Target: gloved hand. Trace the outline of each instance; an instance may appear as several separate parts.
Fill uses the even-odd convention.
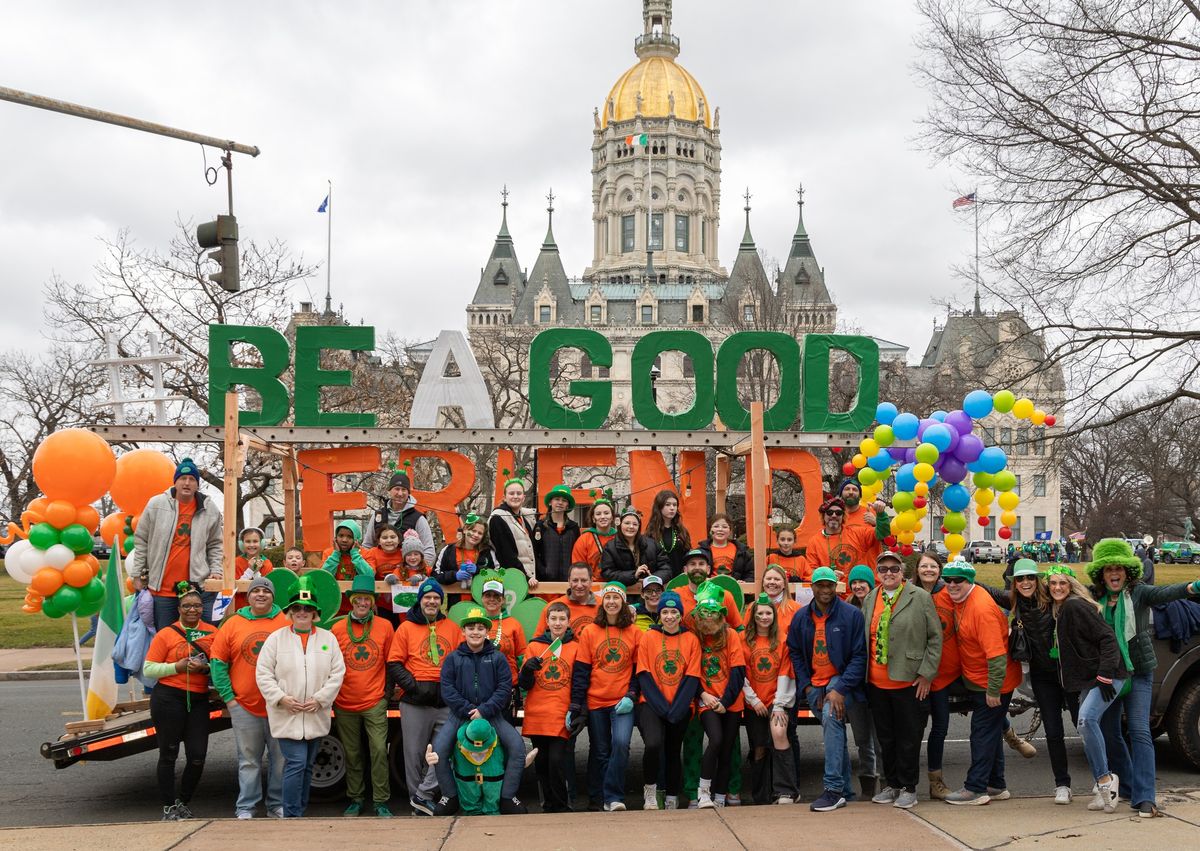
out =
[[[1098,690],[1103,700],[1107,703],[1111,702],[1116,697],[1116,691],[1113,684],[1097,678],[1096,681]]]
[[[633,711],[634,705],[632,700],[627,696],[622,698],[616,705],[614,709],[614,714],[619,715],[627,714]]]
[[[529,668],[535,671],[539,670],[543,667],[544,661],[540,656],[532,656],[525,660],[524,667]]]
[[[470,580],[473,572],[467,570],[465,564],[456,572],[455,577],[459,582],[466,582]]]
[[[392,573],[388,573],[385,577],[385,581],[390,585],[395,585],[399,583],[399,577]]]
[[[478,569],[477,565],[473,562],[464,562],[460,567],[460,572],[465,572],[469,578],[477,573]],[[461,579],[462,577],[457,577]]]
[[[566,715],[565,725],[568,731],[569,735],[573,736],[581,730],[586,725],[587,717],[587,713],[586,709],[576,706],[572,706],[568,711]]]

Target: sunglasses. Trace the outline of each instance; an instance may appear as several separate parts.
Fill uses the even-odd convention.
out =
[[[1036,582],[1038,577],[1029,575],[1015,577],[1014,582]]]
[[[829,510],[826,512],[826,516],[843,516],[844,512],[840,510]]]
[[[879,565],[876,569],[878,573],[898,573],[903,571],[903,565],[887,564],[885,565]]]
[[[943,580],[946,584],[958,584],[966,582],[965,578],[957,577],[950,577]]]

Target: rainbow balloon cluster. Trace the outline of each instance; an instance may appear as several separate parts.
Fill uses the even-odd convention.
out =
[[[930,489],[940,481],[944,486],[941,498],[946,511],[942,524],[945,544],[953,558],[967,545],[963,534],[968,524],[967,511],[973,501],[977,525],[989,526],[994,501],[1000,507],[998,538],[1010,540],[1020,498],[1016,492],[1017,478],[1008,468],[1008,457],[1000,446],[987,446],[975,432],[976,423],[996,411],[1036,425],[1054,426],[1055,417],[1037,408],[1029,398],[1019,398],[1005,389],[994,394],[975,389],[966,395],[961,409],[949,412],[937,411],[922,419],[910,412],[901,412],[890,401],[878,404],[876,414],[877,425],[872,436],[861,441],[858,453],[842,467],[844,474],[858,478],[865,500],[877,500],[886,482],[894,473],[896,492],[891,503],[897,514],[892,518],[889,546],[898,546],[904,555],[912,554],[912,545],[929,511]],[[910,448],[894,447],[894,442],[918,440],[918,446]],[[973,494],[966,484],[968,477],[975,488]]]

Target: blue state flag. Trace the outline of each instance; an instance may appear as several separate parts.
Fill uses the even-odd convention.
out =
[[[327,212],[329,201],[329,195],[327,195],[316,212],[323,213]]]

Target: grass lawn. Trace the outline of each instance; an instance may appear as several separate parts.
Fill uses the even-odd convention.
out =
[[[18,583],[6,573],[0,573],[0,649],[19,649],[37,647],[71,647],[73,642],[70,615],[56,620],[39,613],[29,614],[21,611],[25,596],[25,586]],[[87,631],[90,622],[85,618],[80,625],[80,635]]]

